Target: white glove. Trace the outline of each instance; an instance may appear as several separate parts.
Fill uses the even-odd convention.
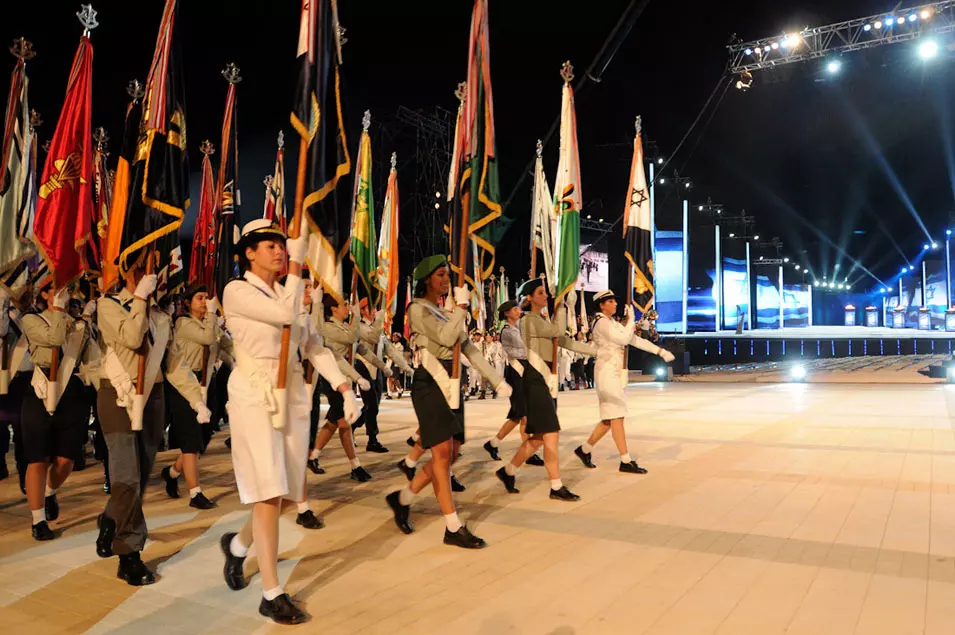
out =
[[[635,322],[635,317],[634,310],[632,304],[627,303],[624,308],[625,322],[625,326]]]
[[[69,301],[69,292],[67,288],[62,288],[55,293],[53,300],[53,307],[61,310],[65,309]]]
[[[198,423],[205,424],[210,422],[212,414],[210,409],[204,404],[200,402],[196,402],[198,403],[192,404],[192,408],[196,411],[196,419]]]
[[[470,292],[468,287],[465,285],[460,287],[454,287],[453,292],[453,296],[455,305],[465,307],[470,306]]]
[[[208,298],[206,302],[206,307],[207,313],[212,315],[216,315],[218,308],[218,301],[214,298]]]
[[[357,404],[356,397],[353,390],[348,390],[342,394],[344,403],[343,406],[346,422],[350,424],[354,423],[360,417],[360,410]]]
[[[386,368],[382,371],[383,375],[387,378],[389,378],[393,377],[393,372],[390,368]]]
[[[513,391],[510,385],[506,381],[502,381],[495,389],[495,392],[500,396],[507,398],[511,396]]]
[[[369,381],[364,378],[360,378],[357,382],[358,386],[361,391],[368,391],[371,389],[371,385]]]
[[[95,299],[93,299],[86,303],[84,307],[82,312],[82,316],[88,318],[92,317],[96,310],[97,303]]]
[[[286,242],[286,249],[290,261],[295,262],[300,264],[304,263],[306,253],[308,244],[308,239],[307,232],[304,231],[300,233],[299,238],[289,238]]]
[[[148,299],[151,294],[156,290],[158,283],[158,277],[154,274],[146,274],[140,281],[135,289],[134,296],[141,299]]]
[[[319,283],[312,287],[310,292],[311,296],[312,303],[316,306],[321,306],[323,299],[323,286]]]
[[[665,349],[660,348],[658,354],[665,362],[669,363],[675,360],[675,356],[671,352]]]

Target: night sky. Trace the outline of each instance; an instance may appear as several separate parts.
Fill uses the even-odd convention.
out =
[[[833,80],[817,61],[757,74],[749,92],[718,90],[713,117],[708,113],[666,170],[692,178],[691,209],[711,198],[733,214],[745,209],[762,238],[781,237],[784,254],[822,278],[838,263],[853,283],[875,284],[851,263],[854,259],[886,279],[927,240],[904,197],[934,237],[942,240],[955,210],[955,167],[950,96],[953,72],[947,41],[940,56],[928,65],[918,60],[911,43],[845,55],[843,72]],[[634,116],[643,115],[645,139],[668,158],[720,80],[727,60],[725,46],[734,32],[746,40],[892,10],[891,4],[871,0],[683,3],[651,0],[597,83],[587,83],[576,96],[585,214],[618,221],[626,199]],[[209,137],[218,147],[226,85],[218,72],[230,60],[240,66],[244,80],[238,88],[242,219],[248,220],[262,214],[263,179],[273,168],[276,135],[282,128],[291,139],[288,115],[293,93],[299,0],[183,0],[178,18],[184,28],[188,131],[195,193],[198,189],[199,143]],[[341,21],[347,29],[343,74],[355,153],[362,111],[369,108],[375,120],[376,203],[380,214],[390,152],[399,150],[404,234],[412,233],[413,141],[394,119],[399,104],[413,110],[456,109],[455,85],[464,78],[472,1],[362,2],[340,0]],[[490,0],[492,70],[502,198],[515,197],[505,213],[516,218],[499,257],[511,273],[526,271],[531,178],[513,190],[533,154],[536,138],[544,136],[560,112],[560,63],[569,58],[582,76],[630,2],[626,0]],[[94,125],[108,128],[114,157],[119,149],[128,80],[147,77],[163,0],[104,0],[94,3],[102,26],[94,32]],[[43,114],[42,140],[52,134],[81,27],[74,17],[79,2],[5,2],[0,42],[22,35],[33,42],[39,55],[28,64],[31,106]],[[660,188],[658,225],[676,228],[683,193]],[[619,283],[624,265],[616,231],[604,241],[611,253],[612,282]],[[545,168],[553,182],[558,135],[545,148]],[[408,270],[414,242],[409,236],[402,270]],[[293,189],[294,161],[289,160],[287,189]]]

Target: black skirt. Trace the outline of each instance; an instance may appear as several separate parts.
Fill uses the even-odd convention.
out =
[[[32,387],[27,385],[23,397],[21,408],[21,418],[24,458],[27,463],[35,463],[45,461],[55,456],[78,461],[82,453],[82,448],[87,439],[91,411],[85,398],[84,385],[77,375],[72,375],[61,397],[54,414],[50,415]]]
[[[412,378],[411,395],[413,405],[420,429],[420,441],[423,447],[427,449],[453,438],[461,443],[465,442],[463,383],[458,409],[451,409],[440,387],[431,375],[422,366],[416,369]],[[452,361],[440,360],[451,377]]]
[[[523,386],[522,376],[517,373],[510,365],[506,365],[504,372],[504,378],[508,384],[512,389],[512,393],[510,397],[510,408],[507,415],[507,419],[513,421],[518,421],[526,416],[527,409]],[[524,359],[517,362],[526,368],[528,365]]]
[[[329,407],[325,417],[328,422],[335,424],[345,416],[344,411],[344,399],[341,393],[334,388],[323,378],[321,377],[319,387],[322,394],[326,397]]]
[[[182,453],[201,453],[204,449],[202,426],[196,419],[196,413],[188,402],[170,382],[164,381],[164,394],[169,424],[169,449],[180,449]]]
[[[522,385],[525,398],[527,416],[526,431],[529,435],[556,432],[560,430],[556,407],[556,400],[552,397],[545,378],[529,363],[525,367]]]

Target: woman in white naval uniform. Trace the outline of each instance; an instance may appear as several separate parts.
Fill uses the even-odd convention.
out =
[[[289,275],[285,287],[275,282],[285,261],[286,236],[265,218],[247,223],[237,249],[245,274],[227,285],[222,296],[227,326],[234,339],[237,365],[229,380],[229,411],[234,472],[242,504],[254,504],[252,517],[239,534],[224,534],[220,543],[226,558],[224,573],[228,585],[235,591],[247,585],[241,568],[253,540],[256,545],[264,592],[259,612],[279,623],[298,624],[309,619],[282,589],[277,576],[278,542],[278,521],[284,499],[297,501],[303,493],[308,447],[310,398],[306,391],[300,356],[303,352],[318,371],[344,395],[346,417],[353,421],[359,414],[350,383],[340,374],[334,359],[311,328],[300,329],[296,320],[303,302],[301,272],[306,246],[306,236],[288,241]],[[283,326],[293,324],[287,371],[287,417],[278,417],[280,393],[276,392]]]
[[[612,291],[608,290],[597,294],[594,298],[598,311],[593,329],[593,339],[597,349],[595,376],[601,419],[586,442],[575,449],[575,453],[587,468],[595,468],[591,454],[593,447],[610,430],[620,455],[619,472],[644,474],[648,471],[636,463],[628,452],[625,429],[623,424],[627,411],[625,391],[627,367],[624,363],[629,346],[660,356],[667,364],[675,358],[670,352],[636,335],[631,311],[627,312],[624,323],[617,323],[612,316],[616,313],[617,301]]]

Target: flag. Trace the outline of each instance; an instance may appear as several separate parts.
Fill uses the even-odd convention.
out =
[[[652,231],[650,219],[650,206],[647,183],[644,168],[644,158],[641,121],[638,116],[635,137],[627,204],[624,213],[623,232],[625,255],[630,264],[632,281],[627,298],[642,315],[647,313],[654,307],[654,265],[652,257]]]
[[[4,129],[0,181],[0,272],[9,272],[34,254],[35,250],[31,239],[34,209],[36,202],[36,144],[28,102],[28,79],[25,73],[25,61],[29,52],[29,43],[18,41],[14,46],[26,46],[26,51],[19,56],[13,73],[7,105]],[[20,277],[11,278],[11,284]]]
[[[64,287],[99,263],[89,261],[86,246],[90,242],[94,216],[93,193],[93,150],[91,120],[91,97],[93,49],[88,36],[84,34],[75,55],[67,87],[65,100],[46,160],[39,189],[34,224],[34,240],[50,271],[55,289]]]
[[[378,247],[378,265],[376,279],[376,283],[382,294],[382,309],[386,314],[385,322],[386,326],[386,331],[390,331],[390,325],[397,311],[397,307],[399,287],[399,258],[398,243],[399,221],[399,193],[397,181],[396,155],[392,154],[391,165],[382,215]]]
[[[93,161],[94,203],[93,230],[88,253],[91,268],[98,273],[102,270],[100,259],[100,255],[104,253],[109,217],[109,209],[112,197],[112,178],[107,165],[108,154],[106,145],[108,138],[103,128],[98,128],[93,135],[95,146]]]
[[[234,263],[236,256],[237,229],[235,221],[240,203],[240,194],[237,183],[238,169],[238,153],[236,111],[236,84],[238,80],[238,70],[230,64],[226,72],[235,71],[235,81],[229,81],[222,131],[221,150],[217,189],[216,245],[214,270],[210,295],[221,298],[226,285],[234,274]]]
[[[146,84],[138,146],[131,167],[118,261],[120,274],[124,273],[134,266],[145,250],[155,249],[158,254],[157,274],[177,267],[181,274],[181,264],[173,262],[178,253],[178,231],[189,203],[189,181],[186,116],[176,13],[179,0],[166,0],[153,58]],[[113,208],[111,223],[115,220],[117,210]]]
[[[201,168],[201,179],[198,210],[191,248],[188,280],[190,284],[211,285],[214,259],[216,251],[215,245],[216,233],[215,219],[216,215],[216,191],[215,179],[210,158],[215,152],[213,144],[206,139],[200,147],[203,157]]]
[[[334,0],[302,0],[298,53],[299,77],[290,119],[293,127],[308,145],[308,159],[303,214],[310,232],[307,262],[315,284],[322,284],[324,291],[340,302],[344,301],[342,282],[342,262],[350,247],[351,203],[344,188],[338,187],[342,178],[351,173],[351,159],[347,149],[346,127],[343,116],[341,81],[341,39]]]
[[[284,152],[284,133],[279,132],[278,145],[274,173],[266,179],[266,198],[263,218],[273,220],[278,223],[283,232],[287,233],[287,225],[285,191]]]
[[[141,99],[144,94],[140,83],[134,80],[126,87],[131,100],[127,108],[123,143],[112,184],[112,193],[106,231],[102,246],[102,274],[103,288],[109,290],[120,278],[118,263],[122,242],[126,213],[129,201],[131,166],[135,160],[138,147],[139,127],[142,116],[142,108]]]
[[[352,217],[350,248],[351,259],[365,295],[373,307],[376,303],[379,290],[377,283],[377,241],[375,225],[373,192],[371,187],[372,157],[370,136],[367,129],[370,124],[370,114],[366,111],[357,160],[358,169],[355,180],[354,201],[354,211]]]
[[[538,141],[532,204],[531,237],[530,247],[533,260],[538,249],[543,254],[543,270],[551,295],[555,293],[556,283],[554,266],[555,252],[552,230],[554,229],[553,224],[556,220],[554,202],[543,168],[541,142]],[[533,276],[537,276],[537,270],[531,272]]]
[[[410,337],[410,330],[409,307],[411,303],[413,295],[412,292],[411,278],[407,277],[406,295],[406,299],[404,313],[404,322],[403,335],[407,341]]]
[[[468,73],[456,140],[456,152],[459,156],[449,183],[456,184],[456,191],[450,192],[451,214],[450,232],[452,268],[469,278],[472,269],[474,273],[473,286],[478,287],[493,272],[496,246],[502,230],[501,222],[496,222],[501,216],[500,193],[495,146],[493,103],[490,70],[488,11],[487,0],[475,0],[469,43]],[[461,244],[461,231],[465,226],[468,237],[476,249]],[[468,258],[475,258],[469,267]]]
[[[554,206],[557,219],[555,270],[556,285],[554,290],[555,304],[560,304],[565,296],[576,287],[580,269],[580,222],[581,198],[579,160],[573,90],[567,77],[572,78],[569,62],[565,64],[562,74],[566,73],[562,99],[560,138],[560,156],[554,194]]]

